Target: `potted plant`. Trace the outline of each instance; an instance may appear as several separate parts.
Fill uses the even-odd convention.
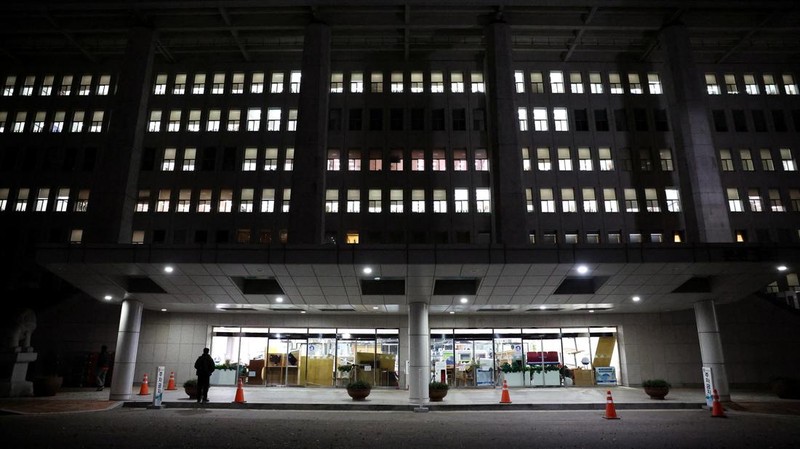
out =
[[[185,381],[183,385],[185,392],[189,397],[191,399],[196,399],[198,394],[197,378],[192,378],[194,379],[189,379]]]
[[[361,380],[356,380],[348,384],[346,388],[349,396],[354,400],[358,401],[363,400],[370,394],[371,390],[371,386],[368,382]]]
[[[651,399],[658,399],[663,400],[668,393],[670,389],[671,385],[666,381],[662,379],[648,379],[642,383],[645,393],[649,395]]]
[[[441,402],[446,395],[449,389],[448,384],[442,382],[434,381],[429,384],[429,397],[431,402]]]

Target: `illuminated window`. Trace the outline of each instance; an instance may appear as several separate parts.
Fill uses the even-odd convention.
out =
[[[421,189],[414,189],[411,193],[411,201],[412,213],[425,213],[425,191]]]
[[[537,148],[537,167],[539,171],[548,171],[552,170],[552,165],[550,157],[550,148]]]
[[[783,168],[784,171],[797,171],[797,166],[792,156],[791,149],[783,148],[779,150]]]
[[[728,200],[728,204],[730,212],[743,212],[743,204],[740,199],[738,190],[735,188],[727,188],[726,191]]]
[[[748,189],[748,200],[751,212],[762,212],[763,210],[762,200],[760,196],[759,190],[756,188]]]
[[[779,190],[775,189],[769,189],[768,193],[769,197],[770,205],[770,210],[773,212],[785,212],[786,209],[782,202],[781,196]]]
[[[242,94],[244,91],[245,73],[238,72],[233,74],[232,78],[231,91],[232,94]]]
[[[278,167],[278,148],[270,147],[265,150],[264,166],[263,167],[264,171],[276,171]],[[288,149],[287,151],[287,159],[288,157]]]
[[[619,73],[609,73],[609,81],[610,93],[615,95],[624,93],[624,91],[621,83],[621,79]]]
[[[364,78],[362,72],[352,72],[350,78],[350,93],[362,93],[364,86]]]
[[[647,77],[648,79],[648,87],[650,94],[656,94],[654,95],[662,94],[663,90],[661,82],[658,74],[654,73],[648,73]]]
[[[347,192],[347,210],[346,208],[347,213],[360,213],[360,190],[356,189],[348,189]]]
[[[379,150],[370,150],[369,155],[369,171],[382,171],[382,152]]]
[[[257,167],[257,154],[258,152],[257,148],[246,148],[245,150],[243,162],[242,167],[242,171],[256,171]]]
[[[548,131],[548,121],[547,108],[539,108],[537,107],[533,109],[534,131]]]
[[[221,110],[217,109],[213,109],[209,111],[206,128],[206,131],[213,132],[218,132],[220,128]]]
[[[340,171],[340,151],[337,149],[329,149],[327,152],[327,160],[326,171]]]
[[[673,165],[672,154],[670,149],[659,149],[660,166],[662,171],[673,171],[674,167]]]
[[[241,114],[241,110],[229,110],[228,115],[227,127],[227,131],[232,132],[239,131],[240,126]],[[260,116],[260,110],[258,110],[259,114]]]
[[[162,161],[161,167],[161,171],[172,171],[175,169],[176,149],[174,148],[168,148],[164,150],[164,155]]]
[[[616,196],[616,190],[613,188],[603,188],[604,211],[607,213],[615,213],[619,212],[619,207],[618,202]]]
[[[370,91],[373,93],[383,93],[383,74],[379,72],[372,72],[370,75]]]
[[[424,151],[422,150],[411,150],[411,171],[425,171],[425,166]]]
[[[544,93],[544,89],[543,74],[540,72],[531,72],[530,75],[531,93]]]
[[[381,189],[370,189],[368,192],[368,213],[380,213],[382,210],[382,204]]]
[[[261,213],[270,213],[274,212],[275,200],[275,189],[270,188],[262,189],[261,202]]]
[[[59,212],[64,212],[68,211],[69,194],[70,190],[69,188],[58,188],[55,204],[54,211]]]
[[[110,86],[111,76],[109,75],[101,75],[96,88],[96,95],[108,95],[110,90]]]
[[[285,153],[284,170],[285,171],[292,171],[293,169],[294,152],[294,148],[287,148]]]
[[[49,198],[50,188],[39,188],[34,207],[35,212],[45,212],[47,209]]]
[[[454,191],[454,211],[457,213],[469,213],[469,206],[468,189],[455,188]]]
[[[778,87],[774,79],[773,75],[769,74],[764,74],[762,77],[764,84],[765,94],[770,95],[778,95],[779,91]]]
[[[734,171],[733,163],[730,150],[726,149],[719,150],[720,160],[720,166],[722,171]]]
[[[301,85],[301,71],[291,71],[290,74],[290,93],[299,93]]]
[[[181,110],[171,110],[169,116],[167,132],[176,132],[180,131]]]
[[[432,152],[432,171],[446,171],[446,166],[445,151],[442,149],[434,149]]]
[[[475,171],[489,171],[489,164],[487,152],[485,149],[476,149],[474,152]]]
[[[27,112],[21,111],[22,112],[17,112],[15,120],[13,124],[12,131],[15,133],[20,133],[24,132],[27,114]]]
[[[589,75],[590,90],[592,94],[601,94],[604,92],[601,78],[601,74],[598,72],[590,72]]]
[[[570,78],[570,89],[571,93],[576,94],[580,94],[584,93],[584,87],[582,81],[581,72],[571,72],[569,76]]]
[[[35,81],[35,76],[26,76],[20,93],[21,96],[31,96],[33,93],[33,88]]]
[[[176,207],[176,212],[181,213],[186,213],[190,212],[191,204],[191,189],[179,189],[178,201]]]
[[[451,72],[450,76],[451,84],[451,93],[464,93],[464,84],[463,73],[459,72]]]
[[[634,189],[624,188],[625,209],[626,212],[634,213],[639,212],[639,208],[636,190]]]
[[[86,189],[83,189],[79,191],[77,200],[75,202],[73,211],[78,212],[86,212],[88,209],[89,198],[90,194],[90,190]]]
[[[159,212],[169,212],[170,204],[170,195],[171,191],[168,189],[159,189],[156,211]]]
[[[633,94],[643,94],[643,89],[640,80],[639,74],[635,73],[629,73],[628,78],[630,93]]]
[[[577,208],[574,194],[574,190],[571,188],[561,188],[561,200],[562,212],[567,213],[573,213],[577,212]]]
[[[247,131],[258,131],[260,128],[261,112],[261,108],[250,108],[247,112]]]
[[[92,75],[85,75],[81,77],[79,86],[78,95],[81,96],[87,96],[91,93],[91,89]]]
[[[549,74],[551,93],[564,93],[564,79],[562,71],[551,71]]]
[[[555,131],[569,131],[568,116],[566,108],[556,107],[558,108],[553,108],[554,123],[555,127]]]
[[[591,153],[589,148],[578,148],[579,168],[580,171],[593,171],[593,163],[591,157]]]
[[[602,148],[598,148],[598,155],[599,159],[600,171],[612,171],[614,168],[614,163],[611,154],[610,148],[604,148],[600,147]]]
[[[724,74],[724,78],[726,89],[727,94],[732,94],[734,95],[740,93],[737,85],[736,78],[734,74]]]
[[[784,91],[786,95],[798,95],[798,87],[794,79],[793,75],[789,74],[783,74],[782,79],[784,86]]]
[[[192,132],[199,132],[200,130],[201,110],[190,110],[187,125],[187,131]]]
[[[13,96],[15,91],[16,77],[17,76],[11,75],[6,77],[6,80],[3,89],[3,96]]]
[[[73,118],[71,126],[71,132],[81,132],[83,129],[83,123],[85,114],[84,111],[75,111],[73,114]]]
[[[135,212],[149,212],[150,190],[139,190],[136,204],[135,208]]]
[[[475,188],[476,212],[478,213],[491,213],[491,194],[489,188]]]
[[[183,95],[185,92],[187,78],[187,74],[177,74],[175,78],[175,83],[173,87],[173,94],[178,95]]]
[[[71,92],[73,80],[73,75],[63,75],[62,80],[58,93],[59,96],[70,96]]]
[[[573,171],[573,164],[571,159],[570,148],[557,148],[558,162],[558,167],[559,171]]]
[[[390,79],[391,93],[402,93],[404,88],[403,83],[403,72],[392,72]]]
[[[681,207],[679,191],[677,188],[666,188],[665,191],[666,204],[667,206],[667,211],[672,212],[681,212]]]
[[[271,74],[270,89],[270,93],[282,93],[284,89],[284,72],[274,72]]]
[[[357,232],[351,231],[346,233],[346,244],[356,245],[359,244],[360,240],[359,235]]]
[[[442,189],[434,189],[432,193],[432,205],[434,213],[447,213],[447,203],[446,190]]]
[[[420,93],[424,92],[424,88],[423,73],[421,72],[411,72],[411,84],[410,89],[412,93]]]
[[[800,212],[800,189],[790,189],[789,191],[791,206],[792,206],[792,210],[796,212]]]
[[[466,150],[464,149],[454,149],[453,152],[453,161],[454,171],[467,171],[468,168]]]
[[[148,132],[160,132],[161,120],[162,112],[159,110],[155,110],[150,112],[150,118],[148,124]]]
[[[186,148],[184,151],[184,156],[183,160],[182,171],[195,171],[196,152],[196,148]]]
[[[749,95],[759,95],[759,88],[756,83],[755,78],[753,74],[745,74],[744,76],[745,92]]]
[[[230,189],[221,189],[218,206],[218,212],[223,213],[228,213],[232,211],[233,203],[233,191]]]
[[[28,198],[30,193],[30,188],[20,188],[18,191],[17,200],[15,206],[15,211],[19,212],[23,212],[27,211],[28,202]]]
[[[389,193],[390,195],[390,213],[403,213],[404,209],[403,189],[391,189]]]
[[[200,191],[198,203],[197,208],[197,213],[211,213],[211,207],[212,193],[211,189],[201,189]]]
[[[70,243],[73,244],[79,244],[82,242],[83,230],[81,229],[74,229],[70,230]]]
[[[338,189],[327,189],[325,195],[325,213],[338,213],[339,207]]]
[[[549,188],[541,188],[539,193],[540,199],[540,211],[543,213],[555,213],[555,202],[553,194],[553,190]]]
[[[389,156],[389,163],[390,171],[403,171],[404,167],[404,159],[403,150],[399,149],[395,149],[390,151]]]
[[[720,87],[717,81],[716,75],[712,73],[706,73],[705,76],[706,85],[707,89],[707,93],[710,95],[720,95],[721,91],[720,92]]]
[[[473,72],[470,74],[471,92],[474,93],[485,93],[485,86],[483,73],[479,72]]]
[[[267,131],[280,131],[281,127],[281,114],[282,112],[280,108],[268,108],[267,121]]]
[[[262,72],[256,72],[252,74],[252,78],[250,86],[250,92],[259,94],[263,92],[264,88],[265,74]],[[282,88],[282,82],[281,85]]]
[[[435,71],[431,73],[431,93],[444,93],[444,77],[443,72],[439,71]]]
[[[342,72],[331,72],[330,89],[330,93],[344,93],[344,76]]]
[[[528,129],[528,122],[527,109],[523,107],[519,107],[518,110],[518,114],[519,130],[522,131],[527,131]]]
[[[206,76],[205,74],[196,74],[194,78],[192,89],[192,94],[200,95],[204,93],[205,88]]]
[[[645,188],[645,194],[646,208],[647,212],[660,212],[660,206],[658,202],[656,189]]]
[[[521,150],[522,163],[523,171],[530,171],[531,169],[531,164],[529,148],[525,147],[524,146]]]
[[[531,188],[526,188],[525,190],[526,204],[526,211],[530,213],[535,211],[534,204],[533,196],[533,192]]]
[[[35,133],[39,133],[44,131],[45,124],[45,120],[46,112],[40,111],[35,114],[34,120],[31,127],[31,132]]]
[[[54,83],[54,75],[46,75],[43,80],[40,89],[40,96],[48,96],[52,94],[52,90]],[[784,75],[784,81],[786,76]]]
[[[754,165],[751,153],[749,149],[742,149],[739,150],[742,167],[742,171],[754,171]]]

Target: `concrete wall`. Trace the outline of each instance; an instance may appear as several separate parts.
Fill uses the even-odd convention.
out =
[[[647,378],[665,378],[676,386],[701,384],[700,353],[693,310],[651,314],[542,315],[534,313],[523,315],[433,315],[429,321],[432,328],[617,326],[622,369],[619,378],[625,385],[637,385]],[[135,378],[140,379],[146,371],[152,376],[158,365],[166,365],[167,372],[174,371],[179,382],[194,376],[193,363],[204,347],[210,344],[211,326],[226,325],[301,327],[372,327],[400,329],[400,370],[408,357],[407,320],[406,315],[359,315],[356,320],[350,315],[182,314],[144,311]],[[742,386],[767,383],[772,377],[797,375],[800,370],[800,355],[795,347],[800,338],[800,317],[757,298],[753,298],[736,303],[717,307],[730,384]],[[115,347],[120,307],[81,297],[76,297],[38,315],[39,326],[33,336],[33,346],[41,355],[52,349],[63,355],[83,351],[97,351],[102,343]]]

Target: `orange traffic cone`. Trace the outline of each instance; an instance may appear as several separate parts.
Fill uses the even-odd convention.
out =
[[[144,377],[142,383],[141,383],[139,395],[149,395],[149,385],[148,376],[145,372]]]
[[[615,407],[612,396],[609,389],[607,392],[607,400],[605,412],[604,419],[620,419],[616,413]]]
[[[243,384],[241,379],[240,377],[238,384],[237,389],[235,394],[234,403],[244,403],[246,402],[244,398],[243,388]]]
[[[171,372],[170,375],[166,389],[167,390],[176,390],[175,379],[174,372]]]
[[[508,404],[512,403],[509,393],[507,383],[507,382],[504,378],[503,383],[501,398],[500,403],[503,404]]]
[[[719,400],[719,396],[717,390],[713,389],[712,416],[713,417],[726,417],[724,410]]]

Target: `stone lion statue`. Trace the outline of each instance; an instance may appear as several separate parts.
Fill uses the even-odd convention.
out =
[[[31,336],[36,327],[36,317],[34,311],[30,309],[21,309],[7,315],[0,327],[1,338],[0,342],[2,346],[0,349],[11,350],[14,352],[32,352],[31,341]]]

